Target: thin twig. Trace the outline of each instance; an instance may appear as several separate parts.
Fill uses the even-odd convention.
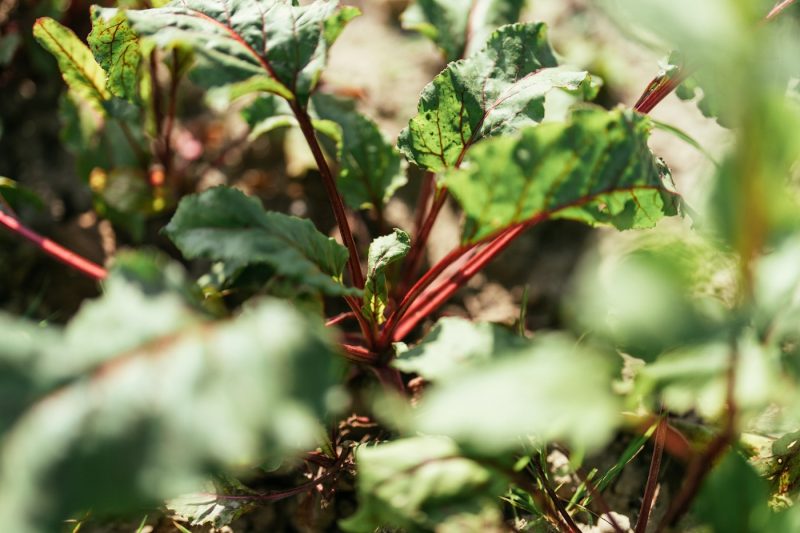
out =
[[[104,268],[48,239],[21,224],[16,218],[6,213],[0,208],[0,225],[2,225],[33,243],[46,253],[64,264],[93,279],[99,281],[106,277],[107,272]]]

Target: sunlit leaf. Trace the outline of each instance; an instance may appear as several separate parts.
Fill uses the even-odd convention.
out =
[[[410,120],[408,127],[401,132],[398,142],[399,149],[410,161],[427,170],[438,171],[458,165],[470,147],[481,139],[511,133],[523,126],[537,124],[545,117],[545,96],[555,88],[589,96],[593,93],[591,78],[588,73],[557,68],[557,62],[547,40],[545,24],[538,23],[507,25],[493,34],[484,48],[469,58],[452,63],[423,90],[418,106],[418,114]]]
[[[0,517],[5,527],[18,532],[58,530],[64,518],[91,509],[94,516],[131,511],[196,489],[212,472],[289,458],[302,450],[315,447],[321,428],[319,421],[325,413],[325,398],[335,379],[333,349],[320,322],[309,321],[285,303],[270,301],[252,306],[234,320],[212,324],[197,322],[151,340],[145,337],[99,369],[52,392],[31,406],[5,435],[0,450]],[[134,314],[115,306],[107,313],[125,313],[130,323],[148,318],[149,308]]]
[[[109,99],[111,95],[106,86],[106,73],[97,62],[88,47],[69,29],[50,18],[45,17],[37,20],[34,26],[33,33],[39,43],[56,58],[63,78],[72,93],[78,98],[89,103],[98,111],[102,110],[103,102]]]
[[[569,337],[543,336],[536,339],[530,347],[483,365],[476,365],[453,380],[444,382],[428,391],[420,404],[415,428],[426,434],[449,436],[469,450],[484,454],[496,454],[517,449],[530,437],[543,441],[560,440],[581,448],[595,449],[608,442],[619,419],[619,401],[612,392],[611,386],[615,366],[603,356],[578,346]]]
[[[650,152],[647,143],[651,125],[647,118],[633,112],[619,109],[614,111],[588,108],[576,110],[568,123],[550,123],[523,130],[520,134],[486,141],[472,149],[461,170],[447,174],[444,182],[464,209],[467,219],[463,240],[467,242],[477,241],[513,224],[559,218],[576,220],[593,225],[608,224],[620,229],[651,228],[663,217],[678,214],[678,197],[673,191],[668,168]]]
[[[93,8],[92,30],[88,37],[89,46],[97,61],[107,74],[107,89],[112,95],[132,101],[137,100],[139,95],[139,66],[141,59],[141,53],[136,34],[130,28],[123,12],[118,13],[108,21],[103,20],[97,13],[96,8]]]
[[[470,55],[481,47],[489,36],[497,27],[516,22],[527,0],[492,0],[486,1],[464,0],[417,0],[402,14],[402,23],[404,28],[418,31],[433,41],[443,52],[447,61],[453,61]]]
[[[241,82],[260,76],[271,78],[281,85],[266,84],[265,88],[278,94],[292,94],[303,106],[313,90],[326,63],[329,47],[342,28],[356,14],[351,8],[342,12],[333,0],[319,0],[309,5],[300,6],[287,0],[260,0],[249,2],[222,3],[215,0],[177,0],[161,8],[126,11],[126,16],[135,31],[158,46],[167,47],[177,42],[189,44],[196,54],[196,63],[192,71],[192,79],[207,87],[211,87]],[[110,19],[117,11],[113,9],[99,9],[104,18]]]

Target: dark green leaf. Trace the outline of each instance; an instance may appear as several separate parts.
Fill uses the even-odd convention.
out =
[[[399,149],[410,161],[427,170],[438,171],[457,166],[471,146],[483,138],[507,134],[527,125],[538,124],[544,117],[546,95],[556,88],[579,94],[592,94],[592,81],[588,73],[560,69],[547,41],[545,24],[537,23],[505,26],[493,34],[484,49],[469,58],[452,63],[423,90],[418,106],[418,113],[401,133],[398,142]]]
[[[125,11],[134,31],[162,48],[179,42],[190,45],[196,53],[196,63],[192,73],[194,80],[207,87],[225,85],[245,81],[257,76],[264,89],[286,96],[291,93],[304,106],[317,82],[327,59],[329,45],[355,13],[352,9],[341,11],[334,0],[318,0],[310,5],[300,6],[286,0],[258,0],[247,2],[222,2],[218,0],[177,0],[162,8]],[[110,19],[117,11],[113,9],[100,9],[102,16]]]
[[[766,482],[760,478],[750,464],[735,451],[730,451],[714,469],[705,481],[694,505],[694,515],[714,532],[737,533],[753,533],[771,531],[790,531],[783,529],[775,529],[778,517],[771,512],[768,506],[769,495]]]
[[[102,111],[104,101],[108,100],[111,95],[106,86],[106,73],[93,56],[89,48],[69,29],[50,18],[40,18],[35,23],[33,33],[38,42],[56,58],[63,78],[73,95],[80,100],[90,103],[96,111]]]
[[[302,283],[331,295],[358,294],[357,290],[344,287],[340,280],[348,255],[346,248],[320,233],[310,221],[264,210],[258,199],[249,197],[233,188],[217,187],[196,195],[184,197],[165,231],[186,257],[191,259],[200,258],[228,262],[234,265],[266,264],[275,269],[277,275]]]
[[[270,301],[253,306],[234,320],[212,324],[198,322],[152,340],[142,337],[137,345],[131,337],[125,352],[84,378],[54,391],[27,410],[3,439],[0,454],[0,520],[10,532],[59,531],[65,518],[90,509],[95,516],[136,510],[164,499],[196,490],[212,472],[289,458],[302,450],[315,447],[323,426],[318,422],[325,413],[325,398],[335,379],[333,349],[320,322],[310,322],[284,302]],[[138,306],[138,313],[97,303],[93,311],[119,315],[97,320],[96,326],[121,323],[120,314],[128,319],[122,327],[91,330],[96,337],[100,331],[116,336],[140,321],[148,321],[154,309]]]
[[[38,374],[38,368],[48,351],[59,346],[61,336],[58,328],[49,327],[14,318],[0,313],[0,330],[4,331],[0,339],[0,441],[13,422],[38,395],[46,390],[46,385]]]
[[[403,372],[417,374],[429,381],[440,382],[456,376],[460,372],[491,361],[495,357],[513,354],[514,350],[522,348],[528,344],[525,340],[519,337],[506,327],[489,323],[474,323],[468,320],[456,317],[443,317],[438,322],[419,344],[412,349],[401,354],[392,362],[392,366]]]
[[[373,207],[380,209],[398,189],[407,182],[401,163],[401,159],[395,148],[387,141],[374,122],[357,112],[348,102],[326,95],[318,94],[313,99],[314,110],[318,117],[338,124],[342,131],[342,146],[340,152],[340,169],[338,179],[338,187],[346,203],[355,210]]]
[[[609,224],[619,229],[651,228],[664,216],[675,215],[678,211],[678,197],[672,189],[668,170],[662,162],[653,156],[647,145],[650,128],[649,120],[633,111],[587,108],[576,110],[568,124],[550,123],[527,129],[516,136],[489,140],[475,147],[461,170],[446,175],[444,182],[468,215],[463,241],[474,242],[516,223],[538,221],[555,218],[573,219],[590,224]]]
[[[481,47],[492,32],[499,26],[516,22],[527,0],[417,0],[402,14],[402,23],[404,28],[418,31],[433,41],[443,51],[447,61],[453,61],[470,55]]]
[[[404,258],[410,250],[410,239],[407,233],[399,229],[395,229],[392,234],[376,238],[370,245],[368,257],[368,268],[365,285],[362,310],[367,318],[375,324],[381,324],[384,320],[384,313],[388,297],[388,290],[385,271],[388,266]]]
[[[118,13],[107,22],[98,15],[96,7],[92,7],[92,30],[88,37],[89,46],[97,61],[107,74],[107,89],[112,95],[132,101],[137,101],[139,94],[139,66],[141,59],[141,53],[136,34],[130,28],[123,12]]]
[[[25,205],[34,207],[39,210],[44,209],[44,204],[41,198],[33,191],[25,187],[21,186],[15,181],[9,178],[0,176],[0,196],[14,208],[17,209]]]
[[[450,436],[468,450],[483,454],[493,455],[519,449],[529,436],[543,441],[560,440],[582,449],[596,449],[609,441],[620,418],[619,401],[612,392],[614,365],[602,356],[588,349],[581,348],[570,338],[554,335],[539,337],[527,348],[507,357],[502,357],[464,372],[456,379],[444,382],[431,389],[420,403],[416,429],[426,434]]]
[[[435,437],[416,437],[371,447],[365,446],[358,449],[356,453],[359,507],[357,514],[339,523],[343,530],[358,533],[371,533],[380,527],[396,527],[412,533],[437,530],[449,521],[460,520],[465,515],[493,515],[495,524],[500,518],[496,499],[507,489],[507,482],[501,475],[463,456],[452,440]]]

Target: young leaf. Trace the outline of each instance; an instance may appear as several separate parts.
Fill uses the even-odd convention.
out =
[[[443,52],[448,62],[469,56],[483,45],[490,34],[499,26],[516,22],[527,0],[417,0],[402,14],[402,24],[405,29],[415,30],[432,40]]]
[[[139,65],[142,58],[137,36],[131,29],[123,12],[118,13],[108,21],[103,20],[98,14],[96,6],[92,6],[92,30],[88,37],[88,44],[96,60],[107,73],[107,89],[112,95],[131,101],[137,100],[139,95]]]
[[[410,239],[407,233],[395,228],[393,234],[388,235],[377,238],[370,244],[368,259],[368,268],[363,297],[364,304],[362,308],[366,317],[376,324],[381,324],[384,320],[384,312],[388,297],[385,271],[388,266],[398,261],[407,255],[410,249]]]
[[[481,454],[494,455],[518,449],[527,437],[534,437],[543,441],[560,440],[580,448],[596,449],[606,443],[613,434],[619,419],[619,401],[612,392],[614,369],[608,360],[593,351],[578,347],[572,339],[554,335],[540,337],[528,348],[508,357],[503,357],[464,372],[456,379],[439,384],[423,397],[415,425],[416,429],[426,434],[449,436],[466,449]],[[458,414],[469,413],[469,417]]]
[[[494,139],[475,147],[461,170],[446,175],[444,182],[468,215],[463,241],[474,242],[516,223],[558,218],[572,219],[591,224],[609,224],[619,229],[650,228],[664,216],[676,215],[678,211],[678,196],[668,187],[669,173],[664,164],[652,155],[647,145],[650,128],[650,120],[634,112],[619,109],[611,112],[594,108],[576,110],[568,124],[550,123],[527,129],[517,136]]]
[[[496,500],[509,486],[503,476],[463,456],[452,440],[436,437],[415,437],[371,447],[363,446],[356,451],[359,508],[355,515],[339,523],[345,531],[357,533],[371,533],[377,529],[388,527],[397,528],[413,533],[440,530],[449,521],[463,519],[464,515],[493,516],[496,523],[500,518]]]
[[[513,354],[515,350],[522,348],[528,344],[525,340],[516,335],[509,329],[499,325],[490,323],[474,323],[466,319],[455,317],[443,317],[437,323],[419,344],[412,349],[402,353],[392,362],[392,366],[405,373],[415,373],[430,381],[440,382],[457,375],[461,371],[489,362],[495,357]]]
[[[557,62],[547,41],[545,24],[538,23],[507,25],[493,34],[484,48],[469,58],[452,63],[423,90],[418,106],[418,113],[401,133],[398,142],[399,149],[412,163],[431,171],[439,171],[456,166],[460,163],[469,147],[483,138],[511,133],[524,125],[538,124],[544,118],[546,94],[556,88],[579,94],[591,95],[593,89],[590,75],[586,72],[577,72],[557,68]]]
[[[93,56],[90,50],[72,31],[51,18],[44,17],[37,20],[33,29],[33,33],[38,42],[55,57],[64,80],[68,86],[71,94],[80,100],[90,103],[95,110],[102,111],[104,102],[110,98],[110,93],[106,86],[106,73]]]
[[[321,323],[309,321],[287,304],[269,300],[251,308],[234,320],[210,324],[199,323],[136,346],[82,379],[69,383],[33,405],[3,438],[0,453],[0,518],[9,531],[59,531],[64,519],[91,508],[93,515],[128,512],[196,489],[212,472],[287,458],[315,445],[322,429],[319,420],[325,413],[325,397],[335,380],[333,348]]]
[[[288,97],[292,95],[304,106],[318,79],[327,59],[328,49],[343,27],[355,14],[352,8],[342,11],[334,0],[319,0],[309,5],[301,6],[287,0],[255,0],[251,2],[220,2],[216,0],[176,0],[164,7],[144,10],[127,10],[126,15],[133,29],[141,36],[146,37],[158,46],[165,47],[177,42],[189,44],[196,52],[196,63],[192,72],[193,79],[207,87],[221,86],[244,81],[258,76],[263,89]],[[110,18],[116,14],[116,9],[98,9],[103,17]]]
[[[164,231],[188,259],[200,258],[231,263],[235,265],[266,264],[275,269],[276,274],[307,285],[330,295],[357,294],[358,290],[345,288],[339,281],[348,256],[347,249],[320,233],[310,221],[273,212],[266,212],[257,199],[248,197],[240,191],[225,187],[218,187],[182,199],[174,216]]]
[[[318,117],[338,124],[342,131],[342,147],[340,151],[340,167],[338,179],[338,187],[348,205],[356,210],[373,207],[380,209],[407,180],[401,164],[401,159],[395,148],[387,141],[375,123],[355,110],[348,102],[328,95],[318,94],[313,97],[314,110]]]

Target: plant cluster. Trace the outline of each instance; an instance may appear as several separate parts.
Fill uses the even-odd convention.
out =
[[[120,251],[106,270],[24,227],[11,207],[26,200],[25,191],[10,180],[0,181],[0,223],[101,284],[103,296],[87,303],[64,327],[0,314],[0,524],[17,533],[59,530],[64,520],[123,515],[163,504],[187,526],[226,526],[255,508],[297,498],[307,502],[309,528],[354,531],[575,531],[605,524],[606,530],[795,531],[800,522],[793,500],[798,474],[800,263],[798,21],[794,2],[611,0],[602,2],[610,15],[676,51],[633,108],[594,105],[603,84],[598,76],[560,64],[543,23],[519,22],[525,0],[450,1],[418,0],[403,14],[403,24],[436,42],[448,64],[421,92],[417,111],[394,143],[351,100],[327,93],[320,81],[330,49],[359,10],[331,0],[177,0],[145,9],[93,7],[88,45],[53,18],[38,19],[32,34],[55,58],[68,91],[62,105],[63,139],[76,155],[78,172],[90,185],[97,214],[142,240],[149,222],[170,216],[162,231],[184,258],[183,264],[158,251]],[[341,240],[322,233],[310,220],[266,210],[258,199],[227,185],[196,191],[176,156],[175,128],[183,92],[241,111],[250,139],[288,127],[299,131],[310,149]],[[516,327],[438,315],[442,306],[529,228],[557,218],[630,231],[608,238],[612,245],[587,261],[564,303],[564,329],[529,333],[522,315]],[[653,128],[664,128],[694,143],[687,135],[646,115],[674,90],[730,129],[733,143],[708,176],[708,194],[695,203],[677,192],[667,164],[647,146]],[[426,266],[424,250],[445,203],[456,204],[463,217],[460,243],[440,260]],[[630,463],[643,455],[651,459],[638,510],[612,508],[605,497]],[[415,227],[390,228],[385,206],[409,180],[419,191]],[[355,508],[313,523],[315,513],[345,504]],[[360,216],[376,234],[366,243],[353,229]],[[609,465],[592,460],[615,454]]]

